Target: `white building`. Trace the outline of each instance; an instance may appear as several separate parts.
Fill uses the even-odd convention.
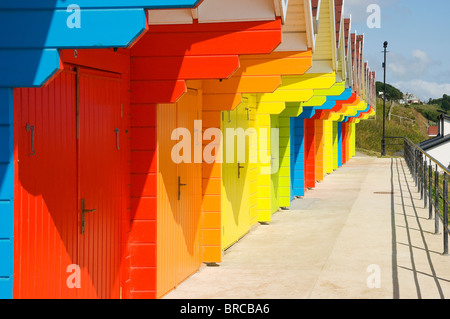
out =
[[[438,136],[434,137],[419,144],[420,147],[429,155],[434,158],[438,161],[445,167],[450,167],[450,116],[442,114],[438,120]]]
[[[421,102],[419,98],[413,94],[409,93],[405,93],[403,97],[404,104],[420,104],[420,102]]]

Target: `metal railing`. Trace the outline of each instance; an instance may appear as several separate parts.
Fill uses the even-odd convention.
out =
[[[402,138],[404,141],[404,157],[408,167],[414,179],[422,200],[424,201],[424,207],[429,209],[429,220],[435,219],[435,235],[440,234],[440,223],[443,227],[443,235],[444,255],[448,255],[449,251],[449,244],[448,239],[450,232],[448,225],[448,210],[450,203],[448,193],[448,186],[450,170],[441,163],[421,149],[420,147],[412,142],[407,138]]]

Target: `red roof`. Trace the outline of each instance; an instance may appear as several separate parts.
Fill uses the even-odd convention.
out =
[[[351,21],[348,17],[347,19],[344,19],[344,28],[345,46],[345,53],[347,56],[348,52],[348,44],[350,33],[350,29]]]
[[[312,13],[313,17],[318,18],[317,15],[318,10],[319,0],[311,0]]]
[[[335,12],[336,32],[336,47],[339,47],[340,35],[341,25],[343,6],[343,0],[335,0]]]
[[[438,126],[430,126],[428,129],[428,136],[437,136],[439,134],[439,130]]]

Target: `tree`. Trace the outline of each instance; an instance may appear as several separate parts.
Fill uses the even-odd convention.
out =
[[[448,99],[443,98],[442,103],[442,104],[441,108],[447,111],[449,111],[450,109],[450,99],[446,98]]]
[[[400,90],[389,84],[386,84],[386,90],[385,95],[386,93],[386,99],[390,100],[395,101],[402,99],[403,99],[403,94]],[[380,82],[376,82],[376,87],[377,95],[379,95],[379,93],[384,91],[384,83]]]

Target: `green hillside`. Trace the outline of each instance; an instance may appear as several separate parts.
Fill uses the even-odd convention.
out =
[[[394,103],[391,115],[391,120],[388,119],[389,109],[392,104],[388,101],[386,104],[386,136],[401,137],[407,137],[416,144],[427,139],[428,139],[428,125],[429,121],[413,106],[406,106]],[[379,156],[381,152],[381,146],[383,127],[383,100],[377,99],[377,114],[376,119],[361,121],[356,127],[356,148],[360,151]],[[386,145],[387,155],[391,156],[400,151],[403,150],[403,146]],[[403,143],[403,140],[387,139],[387,144],[396,144]]]
[[[449,115],[450,115],[450,111],[445,112],[439,105],[431,104],[428,104],[424,105],[412,105],[412,107],[418,111],[428,120],[433,123],[437,122],[437,119],[439,115],[443,113]]]
[[[427,104],[402,105],[396,102],[389,101],[398,101],[404,98],[403,92],[391,85],[386,84],[386,136],[397,137],[407,137],[416,144],[428,139],[428,126],[435,126],[438,118],[442,113],[450,115],[450,96],[445,94],[441,99],[430,99]],[[361,121],[356,127],[356,149],[372,155],[380,155],[383,127],[383,99],[377,99],[377,113],[376,118],[369,120]],[[393,155],[403,150],[403,146],[399,145],[387,145],[386,149],[387,155]],[[384,84],[380,82],[376,82],[376,92],[377,96],[383,95],[384,88]],[[386,144],[398,144],[404,142],[400,139],[387,139]]]

